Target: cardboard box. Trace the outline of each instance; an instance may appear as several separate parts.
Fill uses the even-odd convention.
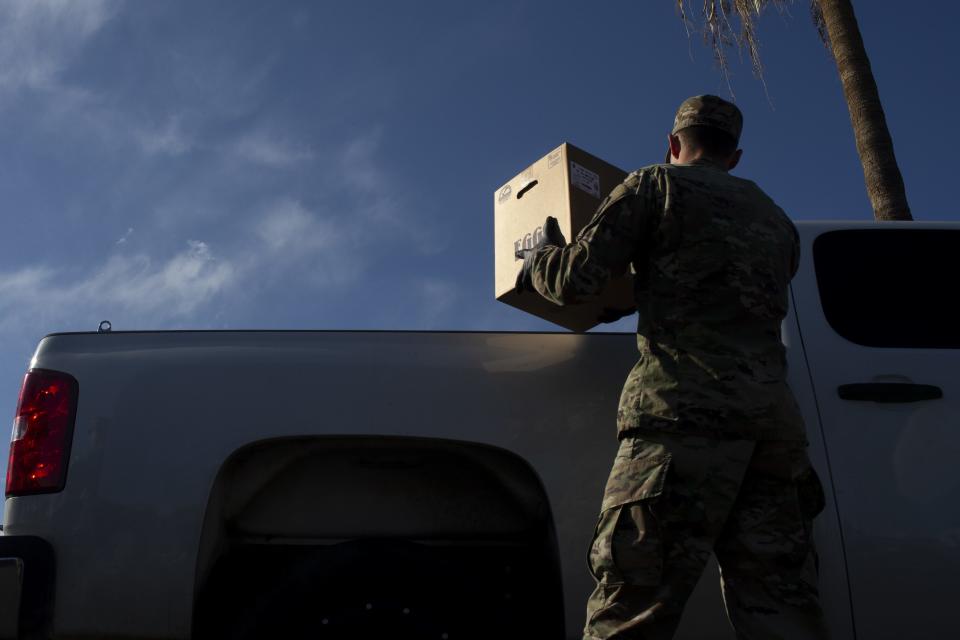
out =
[[[634,305],[631,274],[612,280],[598,298],[583,304],[561,306],[553,304],[534,292],[517,293],[514,289],[516,278],[522,266],[522,260],[515,257],[516,250],[531,247],[539,241],[545,219],[549,214],[556,218],[567,242],[571,242],[591,219],[602,201],[627,175],[624,171],[567,143],[563,143],[501,187],[494,193],[495,241],[495,297],[500,301],[574,331],[585,331],[598,324],[597,318],[605,308],[628,308]]]

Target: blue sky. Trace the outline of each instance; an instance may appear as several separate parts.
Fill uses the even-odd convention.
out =
[[[686,96],[729,92],[698,35],[688,41],[672,0],[409,2],[205,1],[9,0],[0,2],[0,187],[4,232],[0,237],[0,415],[12,416],[19,382],[37,342],[47,332],[95,329],[106,318],[118,329],[335,328],[553,330],[553,326],[493,300],[492,195],[501,184],[562,141],[570,141],[628,170],[661,160],[674,109]],[[837,73],[810,24],[805,3],[797,3],[791,16],[768,13],[760,23],[768,95],[734,53],[731,84],[745,116],[744,159],[735,173],[756,180],[796,219],[871,218]],[[953,42],[960,7],[930,0],[903,3],[857,1],[856,5],[916,219],[957,219],[952,200],[953,159],[960,134],[952,116],[938,113],[958,101]]]

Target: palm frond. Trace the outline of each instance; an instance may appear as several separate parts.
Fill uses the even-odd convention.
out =
[[[733,49],[741,56],[745,51],[750,60],[754,75],[765,85],[757,26],[757,21],[766,8],[772,7],[781,12],[786,12],[787,6],[795,0],[702,0],[699,24],[695,23],[691,18],[689,3],[696,0],[677,0],[677,10],[689,37],[691,31],[700,31],[706,45],[711,48],[732,97],[735,97],[730,81],[730,69],[728,59],[728,50]],[[826,36],[817,0],[811,0],[811,12],[822,38]]]

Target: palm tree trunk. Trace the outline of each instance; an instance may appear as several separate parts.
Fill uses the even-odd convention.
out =
[[[896,161],[891,137],[887,127],[876,84],[857,23],[851,0],[816,0],[821,9],[830,44],[841,80],[852,123],[858,152],[863,168],[867,191],[877,220],[913,220],[906,198],[903,179]]]

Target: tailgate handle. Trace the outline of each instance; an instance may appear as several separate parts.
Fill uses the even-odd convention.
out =
[[[838,389],[839,398],[847,400],[868,401],[883,403],[900,403],[939,399],[943,397],[943,393],[940,387],[933,385],[906,383],[855,383],[840,385]]]

